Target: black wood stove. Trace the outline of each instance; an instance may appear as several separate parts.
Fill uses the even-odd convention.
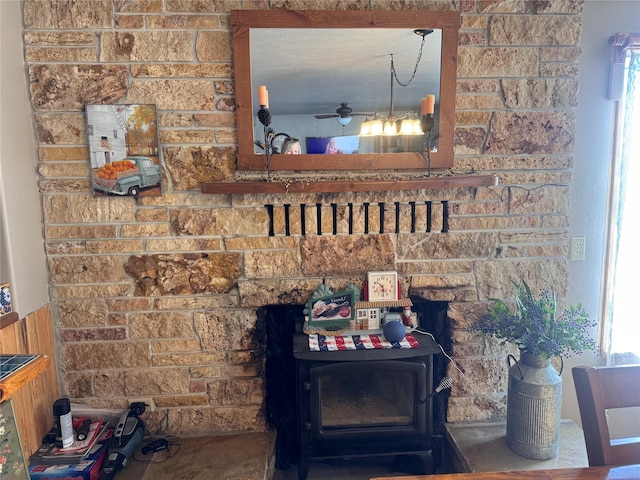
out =
[[[330,351],[309,351],[308,335],[295,334],[293,338],[293,353],[296,363],[296,393],[298,441],[299,447],[298,480],[306,480],[311,461],[381,456],[416,456],[421,462],[421,473],[433,473],[433,361],[433,356],[440,352],[438,345],[428,336],[413,332],[421,347],[413,349],[385,349]]]

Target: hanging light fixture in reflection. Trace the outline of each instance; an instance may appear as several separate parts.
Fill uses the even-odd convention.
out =
[[[414,69],[411,77],[408,81],[403,83],[398,79],[393,58],[393,54],[390,54],[390,106],[388,115],[384,115],[376,112],[371,118],[367,117],[361,126],[360,135],[365,137],[382,135],[386,136],[409,135],[424,135],[421,122],[416,113],[412,112],[404,113],[400,115],[396,115],[394,111],[394,86],[396,82],[401,86],[407,87],[415,77],[421,58],[426,36],[434,31],[431,29],[417,29],[413,32],[422,37],[422,40]]]

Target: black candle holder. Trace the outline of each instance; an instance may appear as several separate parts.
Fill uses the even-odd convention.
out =
[[[264,147],[266,158],[265,164],[267,172],[267,179],[270,180],[270,164],[273,152],[272,150],[273,130],[269,126],[271,123],[271,114],[268,109],[265,105],[260,105],[260,108],[257,113],[258,118],[260,122],[263,126],[264,140]]]
[[[431,162],[431,158],[430,153],[435,142],[439,135],[435,126],[435,119],[433,114],[427,114],[421,116],[421,127],[424,134],[424,139],[423,156],[427,164],[427,170],[428,176],[430,176]]]
[[[268,109],[265,105],[260,105],[260,108],[258,112],[257,111],[258,118],[260,122],[263,126],[268,127],[271,123],[271,115]]]

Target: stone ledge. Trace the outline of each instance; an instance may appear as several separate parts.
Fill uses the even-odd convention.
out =
[[[447,441],[445,459],[450,462],[449,471],[458,472],[474,472],[524,470],[587,467],[588,463],[586,448],[582,429],[571,420],[561,420],[559,453],[556,458],[548,460],[534,460],[523,457],[510,450],[505,442],[506,430],[506,420],[502,419],[494,422],[460,422],[446,424]]]
[[[209,480],[213,478],[217,480],[271,480],[274,474],[275,462],[275,432],[249,433],[195,437],[166,437],[170,444],[180,445],[179,449],[169,449],[169,459],[165,450],[149,455],[142,455],[139,450],[134,456],[135,461],[130,461],[117,475],[118,480]],[[143,444],[147,444],[147,438]]]

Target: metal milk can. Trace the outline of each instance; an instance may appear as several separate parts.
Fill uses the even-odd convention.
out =
[[[509,369],[508,390],[506,442],[510,449],[522,456],[533,459],[544,460],[554,458],[558,455],[562,392],[562,380],[560,375],[551,364],[550,360],[538,355],[521,352],[520,360],[515,362]],[[516,359],[509,354],[509,361]]]

